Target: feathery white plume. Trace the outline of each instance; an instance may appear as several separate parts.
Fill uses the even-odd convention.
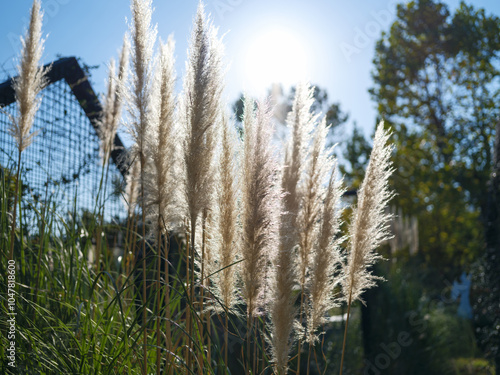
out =
[[[280,193],[277,187],[278,164],[274,159],[270,142],[273,130],[270,121],[271,114],[267,105],[259,102],[256,114],[254,101],[245,97],[243,122],[244,130],[244,147],[241,164],[242,168],[241,184],[242,188],[242,240],[241,251],[242,261],[240,269],[240,273],[242,280],[242,294],[247,305],[247,318],[249,319],[257,313],[257,309],[262,305],[262,300],[266,278],[266,272],[269,262],[273,255],[273,250],[277,244],[277,226],[279,218]]]
[[[286,373],[288,368],[288,357],[292,344],[292,332],[295,325],[295,318],[297,310],[294,305],[296,297],[293,289],[298,280],[295,250],[298,242],[297,217],[300,205],[301,197],[298,189],[304,167],[304,161],[306,154],[306,148],[309,143],[310,134],[317,117],[311,112],[311,106],[313,102],[313,89],[307,84],[302,83],[297,86],[296,94],[292,109],[288,116],[287,122],[291,129],[291,136],[287,145],[281,185],[284,194],[279,236],[279,248],[274,260],[274,265],[273,297],[270,308],[270,316],[272,324],[272,332],[271,339],[273,359],[278,373]]]
[[[99,130],[101,141],[101,152],[106,165],[113,149],[114,139],[117,131],[120,124],[122,108],[124,97],[125,82],[128,74],[129,46],[128,38],[125,37],[120,54],[118,73],[116,71],[116,64],[114,59],[111,59],[108,70],[107,91],[104,101],[101,119],[99,122]]]
[[[332,151],[331,149],[326,150],[326,139],[329,129],[326,125],[326,119],[324,119],[315,127],[311,152],[308,156],[303,183],[300,186],[300,196],[301,202],[297,220],[297,227],[299,231],[299,280],[302,290],[304,289],[307,274],[310,264],[311,257],[313,253],[314,242],[320,226],[320,219],[326,191],[323,185],[328,178],[328,174],[332,172],[334,160],[330,155]]]
[[[385,212],[389,200],[393,197],[394,193],[389,190],[388,180],[393,171],[392,164],[390,157],[394,146],[387,144],[390,133],[384,129],[384,125],[381,121],[376,130],[373,147],[364,179],[358,191],[358,202],[352,213],[352,218],[349,228],[348,256],[344,271],[345,277],[342,283],[345,296],[348,301],[360,300],[363,291],[372,287],[376,284],[377,277],[373,275],[369,267],[382,257],[373,251],[383,242],[391,237],[388,228],[388,223],[392,215]]]
[[[222,139],[221,152],[219,159],[217,174],[218,178],[217,184],[218,222],[218,227],[217,231],[219,240],[216,246],[217,250],[217,265],[218,271],[213,278],[216,294],[226,308],[230,310],[236,304],[236,265],[234,265],[240,251],[238,216],[238,203],[240,199],[238,188],[238,180],[235,155],[237,144],[237,140],[234,128],[225,115],[223,115],[222,124]]]
[[[169,36],[168,43],[160,45],[160,53],[155,76],[155,84],[152,92],[151,125],[148,131],[146,152],[149,163],[146,173],[145,184],[145,203],[149,216],[153,218],[156,228],[164,235],[175,220],[176,211],[174,207],[177,201],[175,185],[176,173],[176,159],[178,139],[176,129],[175,106],[175,96],[174,43],[173,38]]]
[[[299,181],[304,170],[307,151],[312,130],[318,117],[312,113],[311,108],[314,101],[313,93],[315,89],[304,83],[300,83],[297,87],[291,112],[287,115],[287,125],[291,131],[288,142],[286,146],[282,182],[282,188],[286,194],[284,202],[285,209],[293,218],[297,215],[299,207],[300,201],[298,194]]]
[[[14,80],[13,85],[17,107],[17,116],[12,118],[12,122],[8,132],[15,138],[20,153],[30,145],[36,133],[29,134],[35,119],[35,115],[41,103],[41,99],[38,95],[45,86],[46,82],[45,75],[49,70],[39,66],[44,47],[44,40],[41,36],[41,31],[43,14],[40,9],[40,0],[34,0],[31,10],[29,27],[26,34],[25,38],[21,38],[22,45],[21,60],[17,67],[18,75]]]
[[[193,229],[196,225],[197,219],[203,209],[208,209],[213,198],[213,170],[217,130],[220,119],[220,99],[223,88],[222,63],[222,44],[217,35],[217,31],[206,17],[203,5],[200,3],[195,21],[189,52],[184,83],[184,92],[180,107],[185,138],[183,146],[184,186],[184,194],[187,207],[187,215]]]
[[[342,258],[339,246],[344,239],[344,237],[337,238],[341,223],[341,198],[345,190],[342,186],[342,180],[338,180],[336,170],[336,163],[335,160],[328,185],[326,194],[320,215],[321,219],[319,226],[319,230],[314,241],[314,249],[308,286],[307,334],[306,338],[309,343],[313,344],[317,339],[315,332],[318,327],[326,321],[324,317],[328,310],[337,305],[335,297],[333,292],[335,287],[342,279],[341,267],[342,263]]]
[[[132,46],[131,52],[132,70],[130,86],[127,97],[129,116],[128,130],[134,142],[132,153],[132,158],[138,155],[142,169],[145,165],[145,158],[146,136],[148,131],[148,127],[151,121],[150,116],[150,102],[152,86],[152,77],[153,49],[155,42],[157,33],[156,28],[151,26],[152,9],[151,0],[132,0],[131,9],[133,21],[130,27]]]

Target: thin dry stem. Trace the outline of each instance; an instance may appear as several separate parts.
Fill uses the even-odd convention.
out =
[[[213,197],[213,170],[219,117],[221,104],[220,99],[223,88],[222,63],[222,44],[217,35],[217,31],[206,17],[203,4],[200,3],[194,24],[188,56],[183,96],[181,102],[181,122],[184,127],[184,136],[182,162],[184,174],[183,193],[185,204],[186,217],[189,221],[191,230],[191,241],[188,258],[190,265],[191,274],[186,276],[190,280],[189,293],[192,299],[194,295],[194,269],[196,249],[196,230],[198,218],[204,209],[209,210],[212,205]],[[191,316],[188,316],[188,336],[192,336]],[[191,354],[187,352],[187,367],[191,369]]]
[[[147,337],[146,278],[146,210],[144,206],[144,198],[145,174],[147,165],[146,152],[146,139],[151,123],[151,99],[152,62],[153,48],[156,38],[156,28],[151,27],[151,21],[152,11],[151,0],[132,0],[131,9],[133,21],[130,30],[132,42],[132,66],[133,70],[130,91],[127,91],[129,118],[128,129],[134,141],[132,152],[133,159],[137,157],[140,164],[140,202],[142,206],[142,242],[143,306],[143,363],[142,370],[145,375],[148,369],[147,362]]]

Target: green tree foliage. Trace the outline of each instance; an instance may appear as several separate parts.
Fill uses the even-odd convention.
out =
[[[476,315],[485,322],[478,330],[482,342],[499,365],[498,342],[498,295],[492,275],[498,275],[500,270],[491,259],[498,259],[498,241],[491,241],[493,232],[498,233],[498,227],[491,229],[497,220],[491,209],[498,192],[490,190],[496,186],[493,172],[495,127],[500,114],[498,103],[500,92],[500,19],[462,2],[453,14],[444,3],[432,0],[417,0],[398,6],[396,19],[388,32],[383,34],[376,46],[373,75],[374,85],[370,92],[377,103],[379,116],[387,121],[394,131],[393,139],[396,145],[394,160],[396,171],[393,178],[393,185],[398,194],[395,203],[404,213],[418,217],[420,231],[419,235],[421,256],[427,266],[445,273],[448,279],[452,279],[459,266],[468,265],[488,248],[478,276],[483,282],[483,296],[476,295]]]
[[[341,164],[339,167],[341,174],[345,176],[347,185],[351,189],[357,189],[360,185],[364,174],[364,170],[368,162],[371,150],[371,146],[365,138],[362,131],[354,124],[352,135],[345,144],[343,151],[343,158],[347,164]]]
[[[394,156],[396,171],[393,182],[398,195],[394,203],[406,214],[417,216],[420,223],[420,247],[424,258],[437,268],[451,270],[456,266],[468,264],[480,253],[482,246],[481,237],[486,203],[486,187],[491,169],[494,125],[500,109],[495,103],[500,93],[499,77],[500,21],[497,17],[486,15],[484,9],[477,9],[462,3],[453,15],[444,3],[430,0],[419,0],[398,6],[396,19],[388,33],[384,33],[376,46],[373,77],[375,85],[370,91],[378,106],[378,114],[393,128],[397,151]]]

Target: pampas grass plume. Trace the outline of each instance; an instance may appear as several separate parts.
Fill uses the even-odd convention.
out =
[[[213,194],[212,170],[215,152],[216,141],[217,123],[220,119],[220,99],[223,88],[222,65],[222,43],[217,37],[217,31],[206,17],[204,7],[200,2],[195,20],[189,52],[184,83],[184,95],[181,105],[181,113],[185,127],[184,157],[185,181],[184,185],[188,214],[193,229],[202,210],[210,206]]]
[[[234,128],[225,115],[223,115],[222,124],[222,138],[221,153],[219,157],[218,170],[217,192],[218,210],[218,230],[219,238],[217,259],[219,267],[222,270],[215,275],[215,280],[216,292],[226,309],[231,310],[236,302],[236,275],[234,263],[237,259],[240,249],[238,217],[238,201],[240,200],[238,186],[238,178],[236,169],[235,156],[237,145],[237,140]]]
[[[145,183],[145,203],[156,229],[164,235],[174,221],[175,211],[174,207],[177,200],[175,184],[177,145],[175,107],[176,103],[175,96],[175,82],[176,78],[174,66],[174,41],[171,36],[166,43],[160,45],[160,54],[157,62],[152,99],[151,114],[151,125],[147,137],[147,154],[149,163],[146,174]]]
[[[116,72],[116,63],[114,59],[111,59],[108,70],[107,88],[101,119],[99,122],[99,131],[101,139],[101,152],[105,163],[107,163],[110,155],[113,150],[114,139],[119,126],[121,118],[121,114],[124,98],[125,83],[127,79],[128,72],[129,48],[130,48],[128,38],[125,37],[120,54],[118,72]]]
[[[342,259],[339,246],[344,240],[344,237],[338,237],[338,233],[340,228],[342,211],[341,206],[341,198],[345,190],[343,187],[342,180],[338,179],[336,171],[336,161],[334,161],[331,174],[323,204],[322,211],[320,215],[321,221],[314,243],[314,249],[309,281],[308,279],[308,296],[309,301],[307,315],[307,334],[306,339],[310,344],[314,344],[318,338],[316,331],[319,326],[326,322],[325,315],[332,308],[338,305],[334,293],[335,286],[342,280],[343,276],[341,271]],[[316,135],[322,137],[321,133]],[[323,132],[319,129],[318,133]]]
[[[242,282],[242,294],[247,305],[247,320],[258,313],[258,308],[262,306],[267,269],[269,261],[273,256],[273,250],[277,244],[277,227],[279,216],[280,193],[276,186],[276,176],[279,168],[274,158],[270,142],[272,138],[273,129],[270,122],[270,110],[266,103],[259,103],[256,114],[254,101],[246,97],[244,103],[243,125],[244,129],[244,141],[241,182],[242,188],[242,234],[243,240],[241,249],[242,261],[240,271]]]
[[[13,85],[17,107],[17,116],[13,118],[9,131],[15,139],[20,153],[30,145],[36,133],[30,133],[37,112],[41,102],[39,94],[46,84],[45,76],[48,71],[48,69],[39,66],[44,47],[44,40],[41,36],[42,19],[43,15],[40,8],[40,0],[34,0],[31,10],[29,27],[27,32],[25,38],[21,38],[22,45],[21,60],[17,67],[18,73],[18,77],[14,79]]]
[[[374,251],[382,242],[391,238],[388,223],[393,215],[386,213],[387,202],[393,197],[394,193],[389,190],[388,180],[393,171],[392,164],[390,158],[394,146],[387,145],[390,133],[384,129],[384,125],[381,121],[376,130],[373,147],[364,179],[358,191],[358,204],[353,210],[350,222],[347,261],[343,266],[344,277],[342,284],[344,295],[348,305],[347,319],[345,328],[340,369],[340,375],[342,375],[350,309],[353,302],[357,300],[363,301],[361,297],[364,291],[376,285],[376,281],[382,279],[372,274],[370,267],[382,257]]]
[[[287,122],[291,130],[291,136],[287,145],[281,185],[284,194],[279,236],[279,248],[274,260],[273,298],[270,306],[271,330],[271,342],[273,358],[278,373],[286,373],[288,368],[288,356],[292,343],[292,332],[295,325],[295,318],[297,310],[294,305],[295,301],[295,295],[293,289],[298,280],[297,263],[295,259],[294,250],[298,243],[297,217],[300,205],[299,183],[304,169],[304,162],[310,138],[310,134],[317,117],[311,113],[311,107],[313,103],[313,90],[308,84],[302,83],[297,86],[295,99],[291,111],[288,116]]]
[[[304,180],[300,187],[301,204],[297,220],[297,225],[299,232],[299,249],[300,253],[299,262],[299,279],[302,289],[306,282],[306,278],[310,263],[310,259],[313,252],[314,242],[320,226],[319,221],[324,202],[325,192],[323,185],[328,179],[328,174],[332,172],[334,160],[329,155],[332,150],[325,149],[326,143],[326,139],[329,129],[326,125],[326,121],[324,118],[317,126],[314,131],[314,135],[312,147],[305,170]]]
[[[374,251],[383,242],[390,238],[388,227],[389,220],[392,216],[386,212],[387,202],[395,195],[389,190],[388,180],[393,171],[390,159],[393,147],[387,144],[390,133],[384,129],[384,125],[382,121],[376,129],[373,147],[364,179],[358,191],[358,202],[352,213],[352,218],[349,230],[348,256],[344,272],[343,289],[346,297],[352,302],[360,300],[363,292],[376,284],[377,277],[372,274],[369,267],[382,257]]]
[[[132,157],[139,156],[142,170],[145,166],[145,146],[147,132],[150,121],[150,104],[152,76],[153,49],[156,39],[157,32],[156,27],[151,27],[152,8],[151,4],[152,0],[132,0],[131,9],[133,21],[130,27],[132,46],[131,52],[132,70],[130,86],[127,95],[127,100],[129,107],[130,122],[128,124],[129,133],[134,141],[134,146],[132,152]]]

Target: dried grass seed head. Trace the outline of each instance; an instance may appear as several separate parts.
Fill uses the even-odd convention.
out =
[[[361,300],[363,291],[374,286],[379,278],[373,275],[370,267],[382,257],[374,251],[383,242],[391,237],[388,228],[388,224],[392,214],[387,213],[386,208],[389,200],[393,197],[394,193],[389,189],[388,180],[393,171],[392,164],[390,160],[393,146],[388,144],[390,133],[384,129],[384,125],[382,121],[376,129],[373,147],[364,179],[358,192],[358,202],[353,211],[349,232],[348,257],[345,267],[345,278],[343,282],[343,288],[346,299],[352,292],[352,301]]]
[[[256,110],[254,100],[245,97],[243,122],[244,132],[244,144],[241,164],[242,168],[241,184],[242,194],[242,236],[241,255],[243,260],[240,269],[240,275],[242,282],[242,294],[248,307],[248,315],[255,315],[260,307],[266,302],[264,297],[266,285],[270,272],[268,268],[277,244],[277,231],[279,219],[281,195],[278,186],[277,176],[279,168],[274,158],[270,142],[272,138],[273,130],[270,119],[271,113],[266,103],[259,103]]]
[[[220,120],[221,96],[224,85],[222,67],[222,60],[223,50],[221,41],[217,38],[217,30],[205,14],[204,6],[200,3],[194,24],[188,55],[184,85],[183,98],[181,102],[181,121],[184,125],[183,163],[185,174],[184,192],[187,212],[190,221],[196,221],[202,210],[210,205],[213,198],[213,191],[214,185],[212,180],[217,134]]]
[[[149,217],[154,224],[155,229],[165,233],[174,227],[176,222],[181,221],[176,209],[178,194],[175,183],[177,168],[177,145],[180,140],[176,125],[175,106],[176,108],[175,89],[174,49],[175,45],[171,36],[166,44],[160,43],[160,52],[156,66],[152,90],[150,114],[151,119],[150,126],[146,139],[147,148],[146,152],[149,163],[145,180],[145,186],[146,206]]]
[[[17,116],[12,119],[9,129],[10,134],[14,137],[17,143],[18,149],[21,152],[30,145],[36,133],[30,133],[32,127],[41,102],[39,94],[42,89],[46,86],[47,82],[45,76],[49,69],[39,66],[44,47],[44,39],[42,39],[41,32],[43,15],[39,0],[34,0],[31,10],[29,27],[24,38],[21,38],[22,47],[21,54],[21,60],[17,67],[18,75],[14,80],[13,85],[17,107]]]
[[[150,100],[152,87],[153,61],[153,50],[157,34],[157,28],[151,26],[151,19],[153,10],[151,0],[132,0],[131,4],[132,22],[129,28],[132,42],[131,54],[132,70],[129,89],[126,93],[127,97],[129,116],[127,127],[134,142],[132,153],[138,155],[142,164],[145,164],[145,144],[148,131],[148,126],[150,122]]]
[[[316,331],[319,326],[326,322],[325,315],[332,308],[338,305],[338,298],[334,294],[334,288],[342,281],[344,276],[342,270],[342,256],[340,250],[340,245],[345,239],[345,237],[339,237],[342,211],[341,200],[342,196],[345,191],[342,180],[337,177],[337,170],[336,161],[334,160],[321,214],[320,215],[321,219],[318,232],[314,242],[314,249],[310,277],[308,280],[308,296],[309,301],[307,315],[307,334],[306,338],[309,343],[315,343],[318,338]]]

